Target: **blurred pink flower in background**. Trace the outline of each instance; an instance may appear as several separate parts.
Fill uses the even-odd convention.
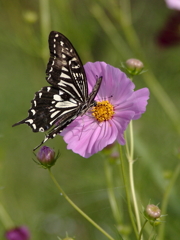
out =
[[[180,0],[165,0],[168,8],[179,10],[180,10]]]
[[[175,45],[180,44],[180,11],[173,11],[169,17],[168,18],[164,25],[157,35],[156,40],[158,45],[161,47],[165,48],[170,47]],[[179,1],[180,3],[180,0]]]
[[[25,226],[20,226],[12,229],[8,229],[10,230],[6,231],[5,236],[7,240],[29,240],[30,238],[30,233],[27,227]]]

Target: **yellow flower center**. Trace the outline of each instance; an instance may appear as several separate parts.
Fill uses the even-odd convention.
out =
[[[98,101],[96,106],[92,108],[92,114],[99,122],[106,121],[110,119],[111,119],[114,114],[114,109],[113,105],[106,100],[105,102],[105,100],[100,102],[99,103]]]

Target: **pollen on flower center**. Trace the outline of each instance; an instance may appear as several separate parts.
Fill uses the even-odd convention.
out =
[[[92,115],[100,122],[105,121],[111,119],[114,114],[114,109],[113,105],[106,100],[100,102],[99,103],[98,101],[96,106],[92,108]]]

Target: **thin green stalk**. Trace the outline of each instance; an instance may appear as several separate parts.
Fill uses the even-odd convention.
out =
[[[129,133],[130,137],[129,139],[130,143],[128,145],[128,140],[126,139],[127,158],[128,159],[129,167],[129,173],[130,185],[132,197],[132,200],[134,208],[137,224],[138,232],[142,231],[141,230],[141,224],[139,212],[137,201],[135,190],[134,181],[134,174],[133,169],[134,159],[134,144],[133,129],[133,125],[132,120],[129,125]]]
[[[126,17],[125,22],[126,23],[130,24],[128,25],[132,24],[131,8],[131,4],[130,0],[126,0],[124,1],[120,1],[120,8],[121,8],[126,12],[125,19]],[[119,17],[119,10],[117,7],[117,17]],[[114,4],[116,4],[116,0],[112,0],[114,1]]]
[[[108,238],[108,239],[113,240],[115,240],[106,232],[96,223],[87,215],[75,204],[72,201],[66,194],[60,186],[58,182],[56,180],[50,169],[49,168],[49,173],[51,178],[60,192],[73,208],[75,209],[88,221],[96,228]]]
[[[130,121],[129,127],[130,131],[130,156],[129,154],[130,160],[134,162],[133,157],[134,159],[134,143],[133,128],[133,121]]]
[[[136,196],[134,182],[133,166],[133,162],[134,163],[131,159],[129,162],[129,170],[130,184],[131,188],[132,200],[134,208],[136,218],[138,230],[138,232],[140,232],[141,226],[139,212],[137,201]]]
[[[122,223],[122,214],[120,214],[120,213],[116,199],[113,188],[113,187],[112,170],[109,165],[106,159],[105,158],[104,163],[105,175],[106,177],[108,189],[108,194],[111,207],[114,218],[118,225],[121,225]]]
[[[14,227],[14,224],[12,220],[6,211],[3,205],[0,203],[0,215],[1,221],[5,228],[6,229],[10,229]]]
[[[164,215],[166,213],[168,202],[170,195],[172,189],[180,173],[180,163],[175,169],[175,170],[172,177],[171,178],[164,194],[162,204],[161,211]],[[163,240],[164,238],[165,223],[162,222],[162,223],[159,227],[158,240]]]
[[[133,212],[132,213],[131,201],[129,185],[127,175],[127,173],[125,169],[125,160],[122,152],[122,148],[121,145],[118,144],[118,146],[120,157],[121,164],[119,164],[119,166],[123,179],[125,187],[126,196],[127,200],[128,210],[131,222],[137,239],[140,238],[137,236],[139,236],[136,224],[135,224]]]
[[[43,61],[47,62],[48,55],[47,46],[47,38],[49,34],[50,30],[50,13],[49,4],[49,0],[39,0],[40,15],[40,19],[41,37],[41,54]]]
[[[142,226],[141,230],[139,234],[139,240],[140,240],[145,226],[148,221],[149,220],[145,220],[144,224]]]
[[[126,54],[131,55],[131,53],[129,50],[128,46],[119,33],[114,25],[106,14],[102,7],[96,2],[96,3],[94,2],[90,9],[91,12],[94,17],[98,22],[104,31],[114,47],[118,50],[116,51],[123,56],[123,59],[126,59]],[[124,47],[119,47],[122,46]]]

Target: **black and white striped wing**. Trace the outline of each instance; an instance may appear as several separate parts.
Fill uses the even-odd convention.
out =
[[[28,112],[28,117],[25,119],[13,125],[14,126],[25,123],[26,124],[27,124],[31,127],[33,132],[43,132],[48,130],[49,129],[58,122],[58,125],[66,127],[65,126],[66,122],[67,122],[66,118],[73,118],[72,115],[73,117],[77,111],[78,114],[79,103],[73,99],[70,95],[65,92],[64,91],[54,87],[48,86],[49,87],[44,87],[39,91],[35,93],[35,97],[34,98],[31,102],[32,105]]]
[[[48,63],[46,72],[47,76],[47,80],[50,84],[63,90],[73,97],[82,102],[86,101],[88,97],[88,89],[86,76],[84,68],[82,63],[76,51],[73,46],[70,42],[65,36],[58,32],[52,31],[49,36],[49,40],[50,58]]]

